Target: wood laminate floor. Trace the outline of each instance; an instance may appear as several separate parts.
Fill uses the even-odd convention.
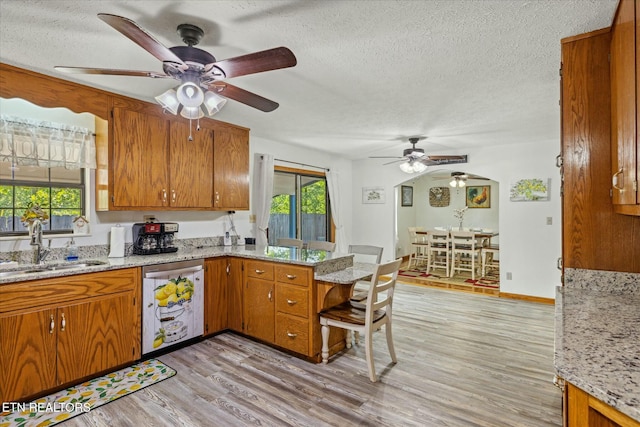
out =
[[[363,343],[337,355],[326,365],[309,363],[232,333],[225,333],[158,358],[178,371],[176,376],[67,421],[64,427],[79,426],[336,426],[359,425],[392,426],[561,426],[561,392],[553,384],[553,360],[554,308],[550,305],[443,290],[398,283],[394,304],[393,332],[398,364],[391,366],[383,331],[374,334],[375,364],[381,380],[372,384],[367,376]]]

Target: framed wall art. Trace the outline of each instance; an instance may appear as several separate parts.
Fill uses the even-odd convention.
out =
[[[449,187],[431,187],[429,191],[429,205],[433,207],[445,207],[449,206],[450,202],[450,192]]]
[[[470,186],[466,187],[466,206],[469,208],[491,208],[491,186]]]
[[[401,206],[404,207],[409,207],[413,206],[413,188],[412,186],[408,186],[402,185],[401,188]]]
[[[385,191],[384,187],[363,187],[362,192],[362,204],[383,204],[386,202]]]
[[[521,179],[510,185],[510,201],[549,201],[549,195],[550,179],[545,179],[535,178],[533,179]]]

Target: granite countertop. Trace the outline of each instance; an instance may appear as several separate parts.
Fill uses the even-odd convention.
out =
[[[175,262],[197,259],[213,258],[221,256],[229,256],[278,262],[290,264],[314,267],[316,276],[326,275],[353,267],[353,254],[337,253],[328,252],[323,250],[311,250],[272,246],[262,247],[248,246],[210,246],[181,248],[176,253],[161,254],[144,256],[138,255],[128,256],[121,258],[93,257],[72,262],[52,261],[39,266],[32,264],[28,266],[34,269],[64,264],[79,264],[90,261],[97,261],[103,264],[57,270],[50,270],[14,275],[7,273],[17,268],[13,266],[0,270],[0,285],[10,283],[38,279],[66,276],[76,274]],[[24,269],[26,265],[20,265],[20,269]],[[353,277],[358,275],[350,272]]]
[[[558,375],[579,388],[634,419],[640,421],[640,293],[618,292],[608,290],[565,287],[558,287],[556,297],[555,324],[555,368]]]
[[[374,271],[376,264],[364,263],[354,263],[354,265],[345,269],[325,274],[316,274],[314,279],[321,281],[342,284],[352,284],[360,280],[365,280],[370,279]]]

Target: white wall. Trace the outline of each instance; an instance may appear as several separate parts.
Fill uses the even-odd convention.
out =
[[[499,183],[499,225],[501,253],[501,292],[551,298],[555,297],[555,286],[560,285],[560,272],[556,269],[557,258],[561,256],[561,227],[559,185],[559,172],[555,165],[555,158],[559,149],[559,141],[546,141],[514,146],[491,147],[469,152],[469,163],[464,165],[464,171],[489,178]],[[390,259],[396,252],[396,241],[395,223],[404,221],[413,214],[398,208],[392,197],[386,204],[363,204],[355,197],[353,208],[354,222],[352,232],[354,242],[378,245],[385,247],[383,258]],[[379,161],[367,159],[353,162],[353,191],[355,195],[365,186],[383,186],[388,194],[394,194],[394,187],[406,182],[408,176],[396,167],[381,165]],[[551,200],[543,202],[509,202],[509,183],[520,178],[551,178]],[[442,169],[460,170],[461,165],[452,165]],[[414,193],[414,211],[417,197],[427,197]],[[512,280],[506,280],[506,272],[512,273]],[[547,216],[552,218],[552,225],[546,225]],[[405,235],[405,226],[398,232]]]

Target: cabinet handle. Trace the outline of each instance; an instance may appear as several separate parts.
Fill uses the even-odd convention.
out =
[[[229,275],[230,273],[230,264],[227,264],[226,269],[226,274]]]
[[[50,316],[50,328],[49,333],[51,334],[53,333],[55,328],[55,323],[54,316],[52,313]]]
[[[563,165],[563,161],[562,154],[558,154],[560,155],[556,156],[556,167],[561,168]]]
[[[264,270],[260,270],[256,269],[255,272],[257,274],[264,274],[265,272]]]
[[[215,194],[215,204],[218,205],[220,200],[220,196],[218,191],[216,191]]]
[[[176,201],[176,194],[175,190],[172,189],[171,191],[172,195],[172,203],[175,203]]]
[[[65,331],[66,326],[66,322],[65,315],[63,312],[61,315],[61,331]]]
[[[298,303],[296,302],[298,301],[294,300],[287,299],[287,304],[290,305],[294,305]]]
[[[297,337],[297,334],[293,333],[291,333],[287,331],[287,336],[291,338],[293,338]]]
[[[166,189],[163,188],[162,191],[162,200],[163,204],[166,204],[167,202],[167,194]]]
[[[272,291],[274,290],[270,289],[268,295],[269,302],[270,301],[272,301]]]
[[[295,279],[298,277],[295,275],[287,274],[286,277],[291,280]]]
[[[624,184],[623,182],[623,187],[619,187],[618,184],[618,175],[622,174],[624,169],[625,168],[621,168],[613,175],[612,180],[612,184],[614,188],[620,191],[623,191]]]

